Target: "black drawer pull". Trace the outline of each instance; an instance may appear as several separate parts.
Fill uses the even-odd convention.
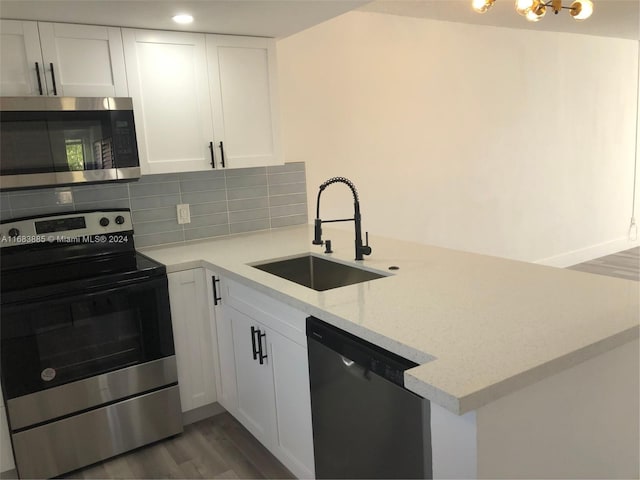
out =
[[[263,352],[262,348],[263,348],[262,338],[266,338],[266,333],[262,333],[258,328],[258,340],[259,358],[259,362],[261,365],[264,364],[264,360],[267,359],[267,354]],[[267,346],[266,343],[266,339],[264,345],[266,351]]]
[[[214,305],[217,306],[221,300],[221,297],[218,296],[217,290],[216,283],[220,281],[221,280],[217,279],[214,275],[212,277],[213,297]]]
[[[259,333],[259,330],[252,326],[251,327],[252,344],[253,354],[253,358],[255,361],[258,357],[258,352],[259,354],[258,348],[256,344],[256,333],[260,334]]]

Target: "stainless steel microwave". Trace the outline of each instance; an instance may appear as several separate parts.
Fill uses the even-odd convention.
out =
[[[0,189],[8,190],[87,183],[99,183],[134,180],[140,178],[140,170],[132,102],[130,98],[46,97],[0,97]]]

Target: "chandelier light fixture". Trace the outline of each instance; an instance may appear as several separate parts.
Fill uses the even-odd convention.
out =
[[[593,12],[593,2],[590,0],[576,0],[572,2],[570,6],[562,6],[563,0],[551,0],[547,1],[541,0],[515,0],[515,8],[516,12],[523,16],[529,21],[536,22],[544,17],[548,8],[556,14],[563,9],[569,10],[570,15],[577,21],[582,21],[590,17]],[[479,13],[485,13],[493,6],[496,0],[472,0],[472,8]]]

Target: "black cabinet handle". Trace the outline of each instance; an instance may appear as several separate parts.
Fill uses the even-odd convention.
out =
[[[35,62],[35,69],[36,69],[38,85],[39,95],[43,95],[42,80],[41,80],[39,64],[38,62]]]
[[[221,302],[221,297],[219,297],[217,292],[216,283],[220,281],[218,278],[217,280],[215,276],[212,276],[213,297],[214,305],[219,305],[220,300]]]
[[[212,140],[210,143],[209,141],[209,146],[211,157],[211,165],[214,170],[216,168],[215,163],[214,148]]]
[[[259,337],[257,340],[256,337],[257,332],[259,335],[259,330],[252,326],[251,325],[252,346],[253,354],[253,358],[255,361],[258,357],[259,352],[258,348],[256,344],[256,340],[260,341],[259,340]]]
[[[51,75],[52,79],[53,91],[54,95],[57,96],[57,89],[55,77],[54,68],[53,63],[50,63]]]
[[[257,330],[258,334],[258,348],[259,362],[261,365],[264,364],[264,360],[267,359],[267,354],[263,352],[262,348],[263,344],[262,342],[262,338],[266,338],[266,333],[262,333],[259,329]],[[266,348],[266,340],[265,342],[265,350]]]
[[[220,140],[219,144],[221,155],[221,162],[222,168],[225,168],[225,160],[223,142],[221,141]]]

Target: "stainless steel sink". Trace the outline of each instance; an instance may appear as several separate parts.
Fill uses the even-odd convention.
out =
[[[312,289],[322,291],[386,277],[386,275],[339,263],[311,255],[304,255],[284,260],[269,261],[261,264],[253,265],[253,267]]]

